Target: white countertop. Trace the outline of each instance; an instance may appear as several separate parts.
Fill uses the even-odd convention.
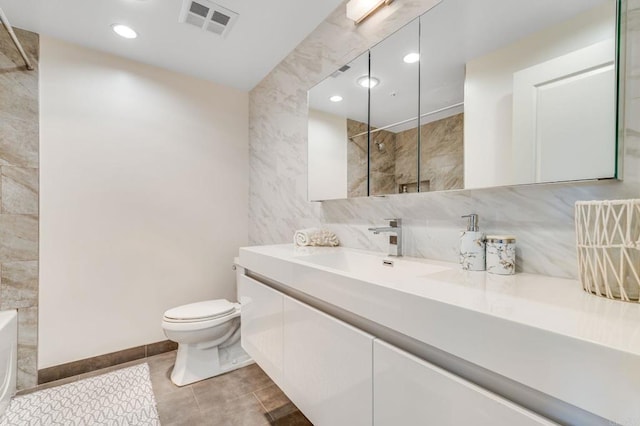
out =
[[[623,424],[640,424],[640,341],[640,304],[615,301],[586,294],[578,281],[522,273],[510,277],[478,272],[461,271],[457,264],[404,257],[400,260],[442,267],[440,271],[418,276],[401,276],[396,278],[391,274],[371,274],[366,271],[347,271],[306,261],[310,256],[343,250],[377,256],[382,261],[385,255],[343,248],[295,248],[292,244],[241,248],[239,262],[243,267],[428,344],[601,416]]]

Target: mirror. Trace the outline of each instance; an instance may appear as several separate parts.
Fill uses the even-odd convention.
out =
[[[421,111],[430,111],[452,106],[451,114],[460,114],[455,105],[463,104],[463,166],[453,163],[453,157],[437,158],[446,155],[438,149],[434,157],[422,148],[422,164],[435,163],[440,167],[452,167],[447,172],[452,184],[445,189],[493,187],[497,186],[614,177],[616,152],[616,0],[540,0],[535,2],[500,0],[446,0],[421,17],[421,53],[424,60],[421,64]],[[444,129],[458,128],[452,123]],[[427,173],[435,174],[427,167]]]
[[[372,81],[377,84],[370,89],[370,186],[370,195],[383,195],[404,192],[417,192],[417,166],[418,138],[416,130],[418,126],[419,102],[419,48],[420,21],[416,19],[371,49],[370,54],[370,71]]]
[[[617,0],[539,0],[532,2],[521,0],[445,0],[353,61],[354,74],[336,73],[309,91],[309,200],[323,200],[361,196],[476,188],[522,184],[612,178],[616,177],[617,85],[616,55]],[[321,111],[341,118],[346,130],[333,142],[318,133],[313,111]],[[369,75],[379,83],[371,88],[357,86],[358,78]],[[343,100],[323,108],[332,94],[341,94]],[[328,146],[340,146],[341,155],[326,156]],[[338,174],[344,177],[341,186],[334,183]],[[328,184],[334,191],[317,191]],[[323,169],[327,179],[321,178]]]
[[[309,108],[308,159],[308,179],[309,199],[313,201],[359,197],[369,195],[368,134],[368,91],[357,82],[369,77],[369,52],[366,52],[350,63],[342,67],[311,90],[308,95]]]

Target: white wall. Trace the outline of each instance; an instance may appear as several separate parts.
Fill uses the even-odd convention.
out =
[[[489,54],[468,62],[466,68],[465,91],[465,127],[464,131],[465,149],[465,188],[478,188],[505,185],[516,183],[512,167],[513,73],[607,39],[615,37],[615,29],[611,22],[615,12],[615,2],[607,2],[570,20],[521,40]]]
[[[319,110],[309,109],[308,157],[308,174],[309,200],[326,200],[347,198],[348,185],[347,170],[348,163],[347,150],[348,139],[346,118],[327,113]]]
[[[248,93],[47,38],[42,36],[40,74],[41,213],[40,232],[40,288],[39,369],[165,339],[159,324],[166,308],[210,298],[235,299],[235,281],[231,266],[239,246],[247,244],[248,174]]]

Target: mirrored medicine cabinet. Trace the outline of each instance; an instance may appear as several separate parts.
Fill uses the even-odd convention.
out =
[[[434,7],[332,74],[309,91],[308,178],[309,200],[316,201],[369,196],[555,182],[615,178],[617,165],[618,0],[443,0]]]

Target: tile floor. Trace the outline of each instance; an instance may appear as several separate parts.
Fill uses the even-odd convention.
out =
[[[150,367],[151,379],[161,423],[165,426],[209,426],[239,426],[278,425],[287,426],[312,425],[298,409],[256,364],[181,388],[174,386],[169,377],[177,353],[173,351],[144,359],[65,379],[39,386],[36,390],[71,382],[147,361]]]

